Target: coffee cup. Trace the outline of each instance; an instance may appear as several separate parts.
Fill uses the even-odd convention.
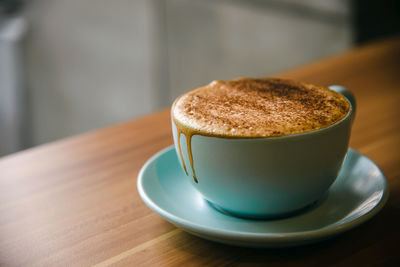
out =
[[[259,138],[232,138],[232,136],[206,135],[199,134],[195,131],[190,135],[185,134],[177,124],[172,110],[172,128],[174,142],[177,154],[183,170],[187,173],[189,181],[202,196],[211,204],[218,209],[236,216],[250,218],[273,218],[287,216],[302,210],[314,204],[326,194],[338,175],[347,152],[352,122],[355,112],[355,98],[349,90],[340,86],[331,86],[330,88],[344,95],[349,103],[349,109],[340,120],[326,127],[301,133]]]

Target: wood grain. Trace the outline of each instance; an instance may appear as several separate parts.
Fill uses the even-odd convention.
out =
[[[169,114],[169,110],[164,110],[137,120],[31,149],[0,159],[0,266],[85,266],[89,265],[108,266],[161,266],[245,265],[254,264],[310,266],[323,265],[394,265],[400,263],[397,242],[400,238],[400,125],[400,38],[394,38],[381,41],[329,58],[312,63],[274,76],[296,79],[323,85],[340,84],[348,87],[355,93],[358,103],[358,109],[351,137],[351,146],[369,157],[379,165],[388,178],[391,196],[383,210],[371,220],[359,227],[335,238],[318,244],[288,249],[251,249],[228,246],[200,239],[177,229],[147,208],[137,195],[136,182],[139,169],[151,155],[172,143]]]

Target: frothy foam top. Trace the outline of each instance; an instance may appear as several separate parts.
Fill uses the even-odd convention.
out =
[[[240,78],[230,81],[214,81],[207,85],[188,92],[177,99],[173,106],[172,113],[175,120],[183,126],[190,128],[201,134],[207,135],[243,138],[252,137],[272,137],[297,134],[311,131],[327,127],[343,119],[349,111],[350,105],[344,96],[325,87],[288,80],[272,78],[257,79],[245,78]]]

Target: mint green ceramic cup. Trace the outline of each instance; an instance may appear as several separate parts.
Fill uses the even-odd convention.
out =
[[[342,120],[328,127],[310,132],[280,137],[236,139],[194,135],[191,142],[193,165],[198,182],[192,179],[193,174],[190,162],[186,137],[182,134],[179,139],[182,152],[182,157],[188,173],[188,179],[204,198],[216,207],[236,216],[251,218],[270,218],[290,215],[311,205],[319,200],[326,194],[338,175],[347,152],[352,122],[355,114],[355,99],[352,93],[344,87],[338,86],[331,86],[330,88],[341,93],[347,98],[351,105],[350,111]],[[177,129],[172,119],[173,138],[178,157],[182,166],[178,143]]]

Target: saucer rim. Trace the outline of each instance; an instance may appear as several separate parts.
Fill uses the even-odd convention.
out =
[[[389,197],[389,188],[387,179],[382,170],[370,158],[359,152],[349,147],[348,152],[355,153],[359,157],[363,157],[367,159],[369,163],[373,165],[378,169],[383,182],[383,195],[377,204],[372,207],[369,211],[362,215],[343,223],[339,222],[349,217],[345,217],[335,222],[332,227],[328,227],[317,228],[313,230],[303,231],[275,233],[252,233],[244,231],[237,231],[220,229],[210,226],[205,226],[180,217],[169,212],[157,205],[145,191],[143,187],[144,174],[151,164],[157,161],[160,156],[174,149],[174,145],[170,145],[151,156],[142,167],[138,175],[137,184],[137,188],[140,196],[147,206],[159,215],[171,223],[181,228],[185,231],[195,234],[204,235],[209,239],[217,240],[217,237],[239,241],[243,241],[247,242],[252,241],[257,242],[268,241],[268,243],[285,243],[288,241],[295,243],[301,241],[325,239],[329,237],[352,229],[370,219],[382,209],[386,203]],[[251,219],[237,218],[247,221],[251,221]]]

